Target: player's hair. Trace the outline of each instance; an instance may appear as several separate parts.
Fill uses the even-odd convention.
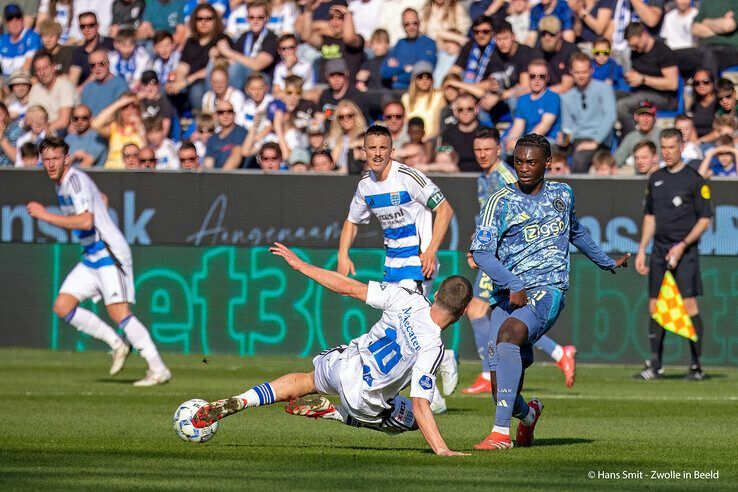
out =
[[[408,118],[407,124],[408,128],[412,127],[413,126],[418,126],[422,128],[423,130],[425,129],[425,125],[424,120],[420,117],[415,116],[409,119]]]
[[[384,29],[380,28],[373,31],[373,32],[370,39],[372,42],[379,41],[383,41],[388,43],[390,42],[389,35],[388,31]]]
[[[731,91],[731,92],[735,90],[735,86],[733,82],[729,79],[725,78],[720,78],[717,83],[716,86],[717,91]]]
[[[173,35],[167,31],[163,30],[159,30],[154,34],[153,41],[154,45],[155,45],[164,40],[168,39],[173,41]]]
[[[155,131],[159,131],[163,130],[163,119],[158,116],[146,118],[143,121],[144,128],[146,132]]]
[[[365,134],[365,138],[368,138],[370,136],[382,136],[387,137],[392,142],[392,137],[390,131],[386,127],[378,125],[372,125],[366,130]]]
[[[477,17],[473,20],[472,27],[473,28],[483,24],[488,24],[493,27],[493,22],[492,18],[484,14]]]
[[[664,139],[673,138],[677,139],[677,143],[679,144],[683,143],[683,136],[680,130],[673,128],[666,128],[660,132],[659,137],[660,141]]]
[[[40,23],[38,29],[38,33],[42,36],[52,35],[61,36],[63,29],[59,23],[52,19],[47,19]]]
[[[575,51],[570,57],[569,62],[569,66],[570,70],[571,70],[575,62],[586,62],[590,67],[592,62],[588,55],[579,51]]]
[[[53,67],[54,63],[54,59],[53,55],[50,51],[43,49],[35,53],[32,60],[32,66],[34,66],[37,61],[43,59],[43,58],[47,58],[52,65]]]
[[[632,37],[636,37],[641,35],[646,30],[644,25],[639,22],[630,22],[626,28],[624,34],[624,39],[629,39]]]
[[[20,148],[21,157],[24,158],[30,157],[34,157],[39,158],[39,152],[37,146],[31,142],[25,142]]]
[[[633,150],[633,154],[643,148],[648,148],[652,155],[656,155],[657,154],[657,150],[656,146],[652,141],[648,140],[644,140],[644,141],[639,142],[634,146]]]
[[[561,152],[557,152],[552,154],[551,159],[552,163],[557,162],[568,164],[566,154],[565,154]]]
[[[500,135],[499,131],[495,128],[481,128],[475,133],[474,139],[492,139],[499,143],[500,141]]]
[[[609,50],[612,46],[610,40],[604,37],[599,37],[593,42],[593,46],[601,44],[606,44]]]
[[[133,41],[135,43],[136,38],[136,34],[135,30],[131,29],[121,29],[116,35],[114,39],[117,42]]]
[[[43,155],[44,151],[49,148],[54,149],[62,149],[64,157],[68,154],[69,148],[68,144],[62,139],[58,137],[52,136],[48,136],[43,139],[38,146],[39,155]]]
[[[465,277],[454,275],[445,279],[441,284],[435,296],[434,303],[455,317],[459,317],[463,315],[466,308],[471,300],[473,295],[471,284]]]
[[[544,160],[547,160],[551,158],[551,147],[549,142],[545,136],[540,135],[533,133],[531,133],[524,136],[517,140],[516,145],[516,149],[520,146],[532,148],[536,148],[542,150],[544,154]]]

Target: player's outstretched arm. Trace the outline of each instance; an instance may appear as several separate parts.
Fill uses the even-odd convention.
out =
[[[358,225],[349,220],[345,220],[342,229],[339,241],[338,258],[337,272],[343,275],[356,275],[355,267],[349,256],[349,250],[355,239],[358,232]]]
[[[362,301],[366,302],[368,288],[366,284],[347,277],[337,272],[326,270],[310,264],[301,259],[291,250],[281,243],[275,242],[273,246],[269,249],[272,253],[283,258],[292,268],[315,281],[321,285],[341,295],[353,297]]]
[[[618,259],[617,261],[611,258],[594,242],[586,228],[579,222],[573,210],[572,209],[570,221],[570,236],[569,241],[594,263],[602,269],[615,273],[615,269],[622,266],[627,267],[626,260],[630,257],[630,253]]]
[[[430,407],[430,403],[426,398],[412,397],[412,407],[414,416],[420,430],[424,437],[435,454],[443,456],[467,456],[470,454],[452,451],[449,449],[441,435]]]
[[[54,214],[48,211],[45,206],[38,202],[32,201],[27,204],[27,210],[30,215],[38,220],[43,221],[58,227],[73,230],[88,230],[92,228],[94,223],[93,214],[88,211],[75,215],[69,216],[65,216]]]

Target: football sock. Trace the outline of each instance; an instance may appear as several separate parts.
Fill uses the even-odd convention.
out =
[[[124,342],[114,329],[107,324],[94,313],[86,309],[80,307],[76,307],[62,319],[72,325],[79,331],[104,342],[109,345],[112,349],[116,349]]]
[[[244,393],[235,396],[241,398],[245,403],[245,407],[254,407],[264,405],[268,405],[274,403],[276,400],[275,394],[271,386],[267,381],[250,389]]]
[[[689,340],[690,348],[692,365],[700,367],[700,363],[699,359],[701,355],[702,340],[703,332],[703,323],[700,314],[695,314],[697,315],[691,317],[691,320],[695,329],[696,334],[698,338],[696,342]]]
[[[563,355],[563,349],[551,338],[545,335],[543,335],[533,346],[537,349],[545,353],[551,357],[558,362]],[[554,354],[557,348],[561,350],[557,359]]]
[[[483,371],[481,374],[482,378],[487,381],[491,381],[491,375],[489,371]]]
[[[490,316],[484,316],[470,321],[472,328],[475,342],[479,357],[483,362],[482,369],[483,371],[487,370],[488,366],[485,362],[488,358],[488,347],[490,331]]]
[[[520,394],[518,394],[515,401],[513,412],[513,417],[514,417],[520,420],[526,425],[530,425],[535,417],[534,413],[528,405],[524,397]]]
[[[652,358],[652,362],[657,370],[661,367],[662,359],[663,346],[665,334],[665,330],[651,317],[649,324],[649,340]]]
[[[149,370],[156,372],[160,372],[166,369],[166,367],[147,329],[133,314],[122,320],[119,324],[120,329],[124,331],[126,337],[133,347],[138,350],[140,354],[148,364]]]
[[[502,428],[509,427],[522,373],[522,362],[520,354],[520,347],[514,344],[506,342],[497,343],[497,355],[498,359],[497,374],[497,404],[495,414],[495,425]]]

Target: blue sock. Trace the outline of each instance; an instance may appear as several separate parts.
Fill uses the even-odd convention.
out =
[[[552,357],[554,351],[558,344],[550,337],[544,334],[533,346],[537,349],[543,352]]]
[[[491,371],[492,369],[490,365],[491,364],[490,351],[489,347],[495,348],[499,329],[504,322],[509,316],[504,310],[498,307],[494,307],[489,318],[490,322],[488,346],[486,353],[484,370]]]
[[[484,316],[470,321],[473,331],[475,342],[479,356],[482,361],[482,371],[488,371],[488,347],[490,327],[490,316]]]
[[[516,418],[521,420],[525,418],[530,410],[530,408],[527,403],[524,397],[520,394],[518,394],[515,400],[512,416]]]
[[[495,426],[509,428],[522,373],[522,362],[520,354],[520,347],[514,344],[506,342],[497,343],[497,354],[498,360],[496,376],[497,384],[497,405],[495,415]]]

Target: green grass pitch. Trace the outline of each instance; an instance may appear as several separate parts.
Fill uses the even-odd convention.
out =
[[[113,379],[107,376],[109,358],[104,352],[72,353],[38,350],[0,349],[0,388],[5,424],[0,442],[0,488],[7,490],[30,489],[133,489],[390,490],[543,489],[723,489],[738,488],[738,370],[708,368],[711,378],[698,384],[680,380],[685,368],[667,368],[667,380],[656,382],[629,381],[637,367],[607,366],[579,367],[575,388],[566,390],[561,373],[554,366],[537,364],[526,374],[526,397],[539,396],[545,404],[533,448],[477,453],[471,447],[492,429],[492,408],[489,397],[455,394],[448,399],[449,411],[437,420],[451,449],[472,451],[472,457],[440,458],[430,453],[419,431],[391,437],[378,432],[287,415],[282,404],[248,410],[223,421],[216,437],[206,444],[190,444],[177,439],[170,420],[179,403],[194,397],[214,399],[231,395],[287,372],[310,370],[310,360],[273,357],[249,358],[223,357],[165,356],[175,376],[171,384],[153,388],[133,388],[130,383],[144,374],[142,359],[133,354],[123,372]],[[459,389],[472,381],[479,367],[476,360],[462,363]],[[685,472],[718,472],[712,479],[683,477]],[[651,479],[651,471],[680,473],[680,477]],[[597,472],[611,473],[610,478],[597,478]]]

